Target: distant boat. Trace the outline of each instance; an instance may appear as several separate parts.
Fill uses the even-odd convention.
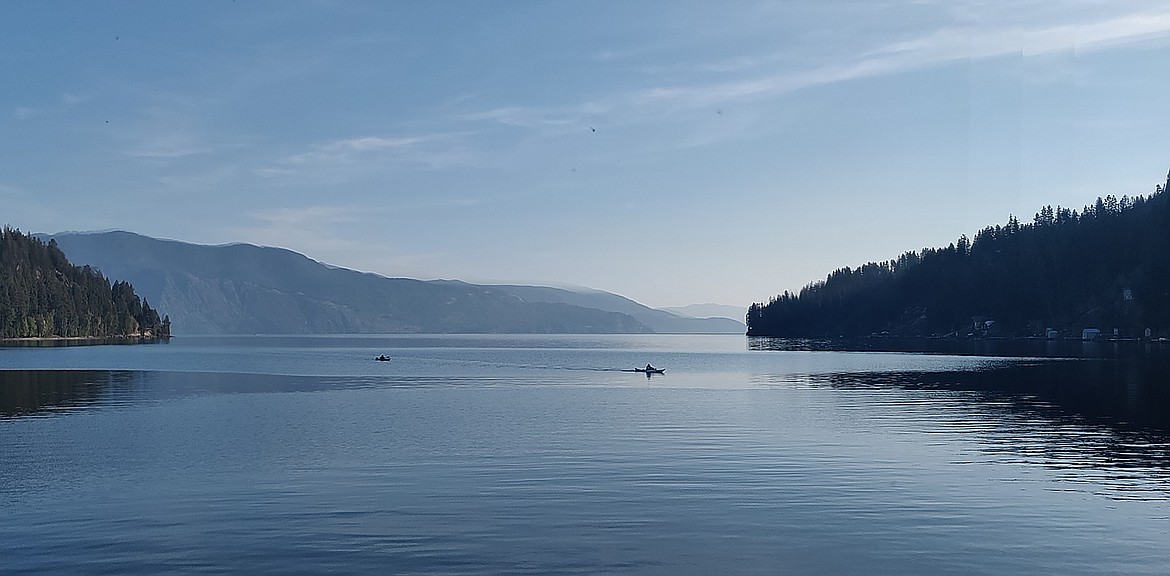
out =
[[[664,374],[665,370],[664,368],[657,368],[649,367],[647,368],[635,368],[634,370],[635,372],[651,374]]]
[[[384,355],[380,355],[375,358],[376,361],[389,361],[392,359],[389,357]]]

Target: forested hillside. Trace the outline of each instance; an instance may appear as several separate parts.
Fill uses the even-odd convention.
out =
[[[1045,205],[1028,224],[1011,217],[1005,225],[984,228],[970,240],[964,235],[946,248],[930,248],[904,254],[894,260],[838,270],[794,294],[787,292],[748,309],[748,334],[789,337],[855,337],[886,333],[899,336],[1016,336],[1044,334],[1049,327],[1071,335],[1090,327],[1129,336],[1170,334],[1170,202],[1166,186],[1158,185],[1151,196],[1101,198],[1079,211]]]
[[[6,226],[0,234],[0,338],[34,338],[67,337],[108,338],[124,337],[169,338],[170,322],[137,296],[129,283],[116,281],[112,285],[98,270],[72,265],[52,240],[48,244]]]

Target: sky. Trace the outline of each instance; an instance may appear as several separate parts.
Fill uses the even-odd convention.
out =
[[[374,2],[209,0],[197,2],[1,2],[0,24],[0,223],[32,233],[118,229],[199,244],[249,243],[288,248],[329,264],[391,276],[592,287],[658,307],[711,302],[745,307],[825,277],[831,271],[951,242],[1015,215],[1026,223],[1044,204],[1080,208],[1101,196],[1150,194],[1170,167],[1170,5],[1163,1],[842,1],[714,2],[524,1]]]

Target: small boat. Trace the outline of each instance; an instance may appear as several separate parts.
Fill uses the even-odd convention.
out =
[[[384,355],[380,355],[375,358],[376,361],[389,361],[392,359],[389,357]]]
[[[664,374],[665,370],[664,368],[654,368],[649,366],[645,368],[635,368],[634,370],[635,372],[651,374]]]

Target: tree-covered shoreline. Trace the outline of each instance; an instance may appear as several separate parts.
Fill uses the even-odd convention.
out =
[[[89,267],[72,265],[53,241],[47,243],[6,226],[0,234],[0,340],[60,339],[89,340],[139,339],[146,340],[166,339],[170,337],[170,317],[160,317],[158,312],[136,294],[130,283],[119,281],[111,282],[100,272]]]
[[[1082,330],[1094,328],[1109,336],[1137,337],[1170,335],[1170,198],[1170,177],[1149,196],[1100,198],[1080,211],[1045,205],[1028,224],[1019,222],[1013,215],[1004,226],[985,227],[970,240],[964,235],[947,247],[908,252],[893,260],[837,269],[824,280],[809,284],[796,294],[786,292],[748,309],[748,336],[832,338],[879,335],[952,337],[1080,335]]]

